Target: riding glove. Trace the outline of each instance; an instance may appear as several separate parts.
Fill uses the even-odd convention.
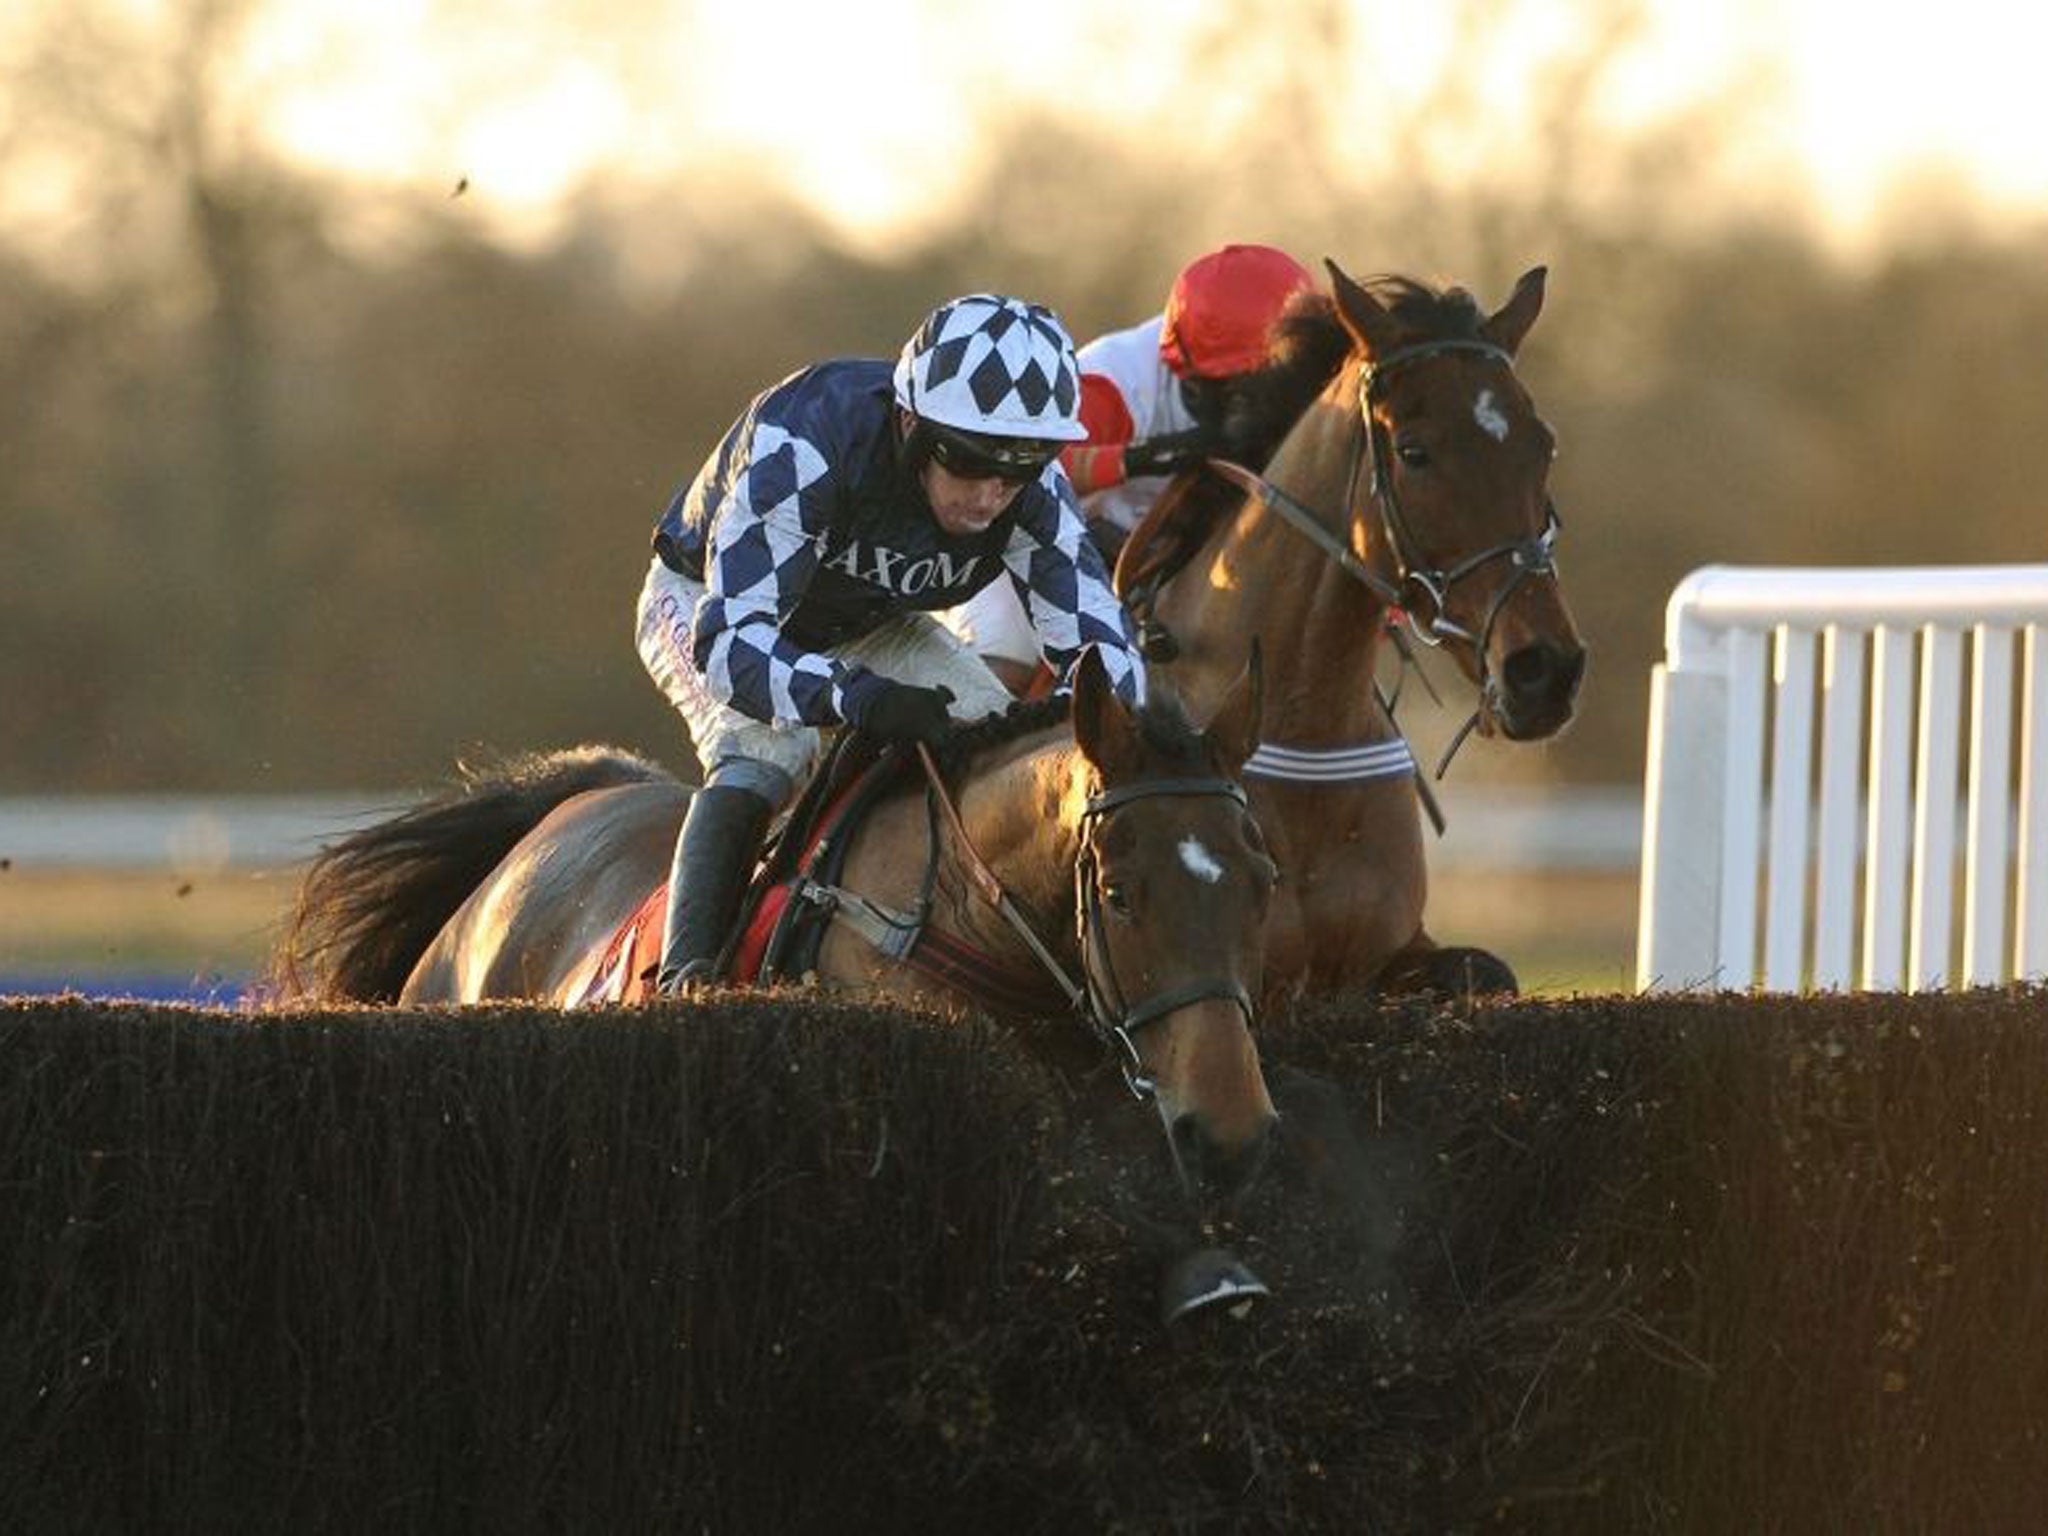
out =
[[[946,706],[954,699],[951,690],[943,686],[924,687],[883,680],[881,687],[862,694],[857,701],[849,701],[848,722],[860,730],[883,741],[935,743],[943,738],[951,726]]]
[[[1213,435],[1200,427],[1186,431],[1152,437],[1127,443],[1123,451],[1124,468],[1128,477],[1167,476],[1197,466],[1215,447]]]

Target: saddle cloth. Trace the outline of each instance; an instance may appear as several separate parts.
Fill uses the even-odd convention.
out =
[[[750,984],[760,977],[770,944],[784,916],[799,871],[809,863],[812,852],[850,816],[863,813],[877,798],[871,791],[899,772],[902,764],[892,759],[841,762],[837,757],[814,780],[818,793],[808,791],[772,839],[742,905],[742,927],[724,977],[735,984]],[[566,989],[567,1007],[635,1003],[655,996],[664,935],[668,882],[660,882],[587,963],[587,970]]]

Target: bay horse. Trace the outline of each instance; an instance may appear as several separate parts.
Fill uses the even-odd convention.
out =
[[[1276,1118],[1252,1035],[1268,907],[1277,874],[1235,774],[1256,743],[1260,693],[1256,661],[1222,697],[1206,728],[1195,729],[1165,688],[1132,711],[1116,695],[1092,650],[1075,672],[1070,725],[1039,705],[958,734],[966,760],[950,823],[912,785],[884,798],[846,837],[834,914],[869,919],[831,922],[814,967],[820,982],[888,997],[958,1005],[981,1001],[970,988],[893,960],[870,940],[877,914],[1013,977],[1033,970],[1035,948],[1064,983],[1049,998],[1056,1013],[1069,1004],[1119,1058],[1134,1089],[1156,1102],[1183,1187],[1206,1208],[1241,1191],[1262,1161]],[[662,883],[691,790],[652,763],[609,749],[589,748],[531,759],[336,842],[313,860],[269,968],[268,1001],[427,1004],[522,999],[564,1006],[583,997],[597,958]],[[1024,1028],[1026,1042],[1064,1064],[1084,1033],[1040,1023]]]
[[[1420,813],[1427,791],[1375,679],[1391,619],[1450,655],[1478,691],[1478,709],[1466,729],[1521,742],[1550,736],[1569,722],[1586,655],[1561,593],[1552,550],[1560,524],[1546,484],[1556,442],[1514,369],[1514,358],[1543,305],[1545,269],[1525,272],[1501,309],[1485,314],[1468,292],[1392,276],[1356,282],[1331,262],[1332,294],[1299,294],[1275,328],[1270,373],[1294,387],[1297,418],[1260,475],[1218,460],[1178,480],[1135,530],[1117,562],[1118,591],[1137,596],[1154,676],[1168,677],[1194,710],[1216,697],[1255,636],[1264,642],[1265,741],[1243,769],[1253,806],[1283,874],[1267,939],[1268,1000],[1289,990],[1513,991],[1513,971],[1483,950],[1441,948],[1423,926],[1427,882]]]

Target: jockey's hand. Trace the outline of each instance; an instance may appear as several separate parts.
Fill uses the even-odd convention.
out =
[[[1197,428],[1182,432],[1156,436],[1125,444],[1124,465],[1127,477],[1169,476],[1199,465],[1216,447],[1214,436],[1203,429]]]
[[[886,681],[881,688],[866,696],[865,704],[849,716],[849,722],[862,731],[883,741],[936,743],[944,737],[951,726],[946,706],[954,699],[951,690],[943,686],[925,687]]]

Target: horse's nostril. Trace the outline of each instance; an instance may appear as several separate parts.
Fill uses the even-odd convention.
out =
[[[1215,1140],[1204,1120],[1193,1114],[1182,1114],[1175,1119],[1169,1132],[1181,1173],[1193,1188],[1212,1196],[1230,1196],[1250,1184],[1262,1166],[1272,1140],[1272,1128],[1278,1117],[1269,1117],[1241,1144],[1227,1146]]]
[[[1526,696],[1542,692],[1552,671],[1553,660],[1548,648],[1540,645],[1530,645],[1517,650],[1507,657],[1502,668],[1502,677],[1507,688],[1515,695]]]
[[[1567,650],[1544,642],[1523,647],[1510,654],[1502,665],[1502,678],[1510,695],[1519,698],[1570,698],[1575,691],[1583,671],[1584,651],[1576,646]]]

